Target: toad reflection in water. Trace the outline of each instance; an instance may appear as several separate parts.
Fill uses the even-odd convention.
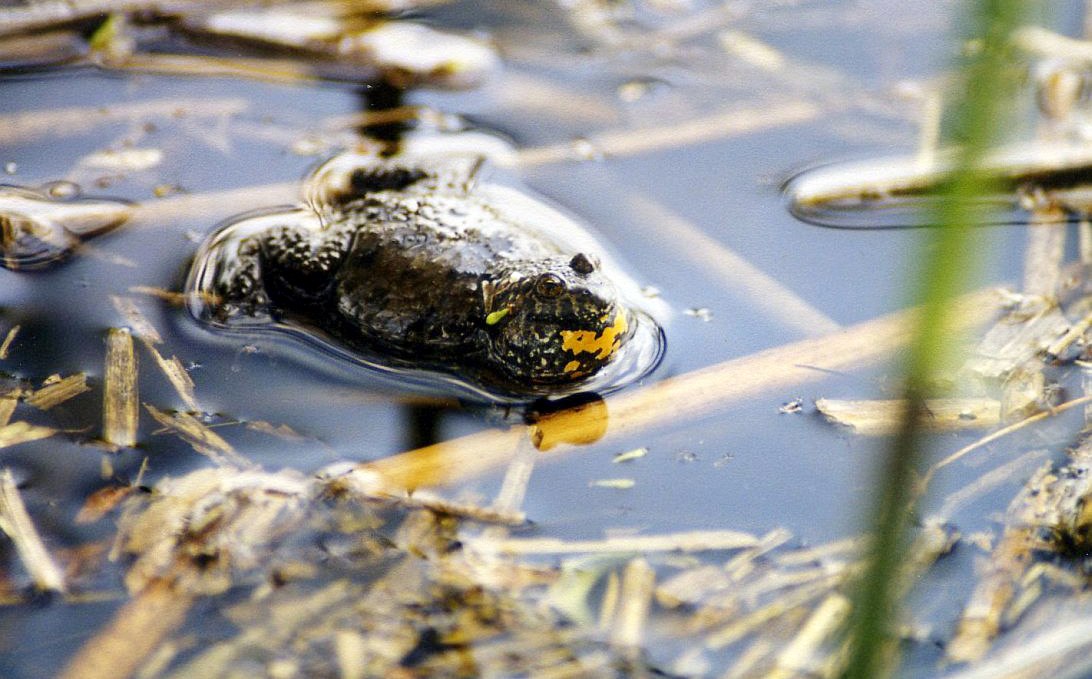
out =
[[[586,390],[608,391],[649,373],[662,356],[663,336],[658,324],[635,300],[636,285],[615,268],[587,232],[565,215],[516,189],[483,180],[483,158],[468,152],[378,159],[349,153],[333,158],[313,172],[305,189],[308,207],[248,215],[212,233],[200,250],[187,285],[190,309],[199,318],[217,326],[241,329],[279,329],[330,345],[368,365],[406,374],[431,375],[492,400],[515,400]]]

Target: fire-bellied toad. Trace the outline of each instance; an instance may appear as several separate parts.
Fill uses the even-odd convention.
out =
[[[352,347],[421,367],[468,377],[473,382],[525,394],[548,393],[585,380],[615,360],[643,323],[659,343],[660,331],[651,319],[629,305],[591,247],[577,247],[522,216],[526,211],[568,219],[516,189],[477,182],[481,157],[451,155],[434,158],[377,159],[346,155],[329,161],[312,175],[307,192],[308,208],[264,214],[235,223],[213,235],[200,252],[189,287],[214,299],[209,315],[214,323],[247,325],[259,320],[301,319]]]

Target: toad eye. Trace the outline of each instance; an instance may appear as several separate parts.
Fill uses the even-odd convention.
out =
[[[552,299],[560,297],[563,293],[565,289],[565,284],[557,275],[547,273],[540,276],[535,285],[535,292],[539,295],[548,299]]]

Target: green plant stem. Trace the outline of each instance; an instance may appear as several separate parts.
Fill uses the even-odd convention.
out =
[[[912,503],[914,475],[922,460],[923,439],[918,416],[924,413],[923,401],[932,377],[943,363],[950,344],[948,302],[963,289],[974,264],[969,229],[980,214],[970,199],[988,189],[990,180],[974,170],[1003,127],[1010,90],[1007,39],[1028,3],[1011,0],[980,0],[971,17],[976,50],[963,69],[964,95],[957,104],[953,121],[960,133],[960,153],[952,176],[941,191],[936,204],[937,223],[941,225],[927,242],[916,288],[922,309],[915,340],[910,347],[904,368],[907,406],[901,425],[880,467],[871,519],[872,536],[866,569],[858,584],[848,629],[850,654],[845,676],[857,679],[873,679],[891,674],[897,656],[886,652],[896,616],[898,569],[904,561],[908,544],[907,525]]]

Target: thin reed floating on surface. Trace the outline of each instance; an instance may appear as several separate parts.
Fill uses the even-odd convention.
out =
[[[868,436],[880,436],[889,435],[896,432],[909,405],[905,399],[863,400],[818,399],[815,404],[819,412],[832,422],[852,428],[858,434]],[[949,432],[990,428],[1000,423],[1001,403],[995,398],[943,398],[926,400],[920,424],[923,430],[937,432]]]
[[[30,517],[23,502],[10,469],[5,468],[0,473],[0,530],[7,534],[12,541],[23,565],[34,580],[35,585],[39,590],[65,592],[66,586],[63,573],[49,554]]]
[[[204,455],[220,466],[233,466],[241,468],[250,468],[255,465],[241,455],[225,440],[190,414],[185,412],[166,413],[145,402],[144,407],[154,419],[167,429],[174,432],[200,454]]]
[[[21,329],[21,325],[16,325],[11,328],[7,332],[4,339],[0,344],[0,360],[4,360],[8,358],[10,350],[18,333]]]

